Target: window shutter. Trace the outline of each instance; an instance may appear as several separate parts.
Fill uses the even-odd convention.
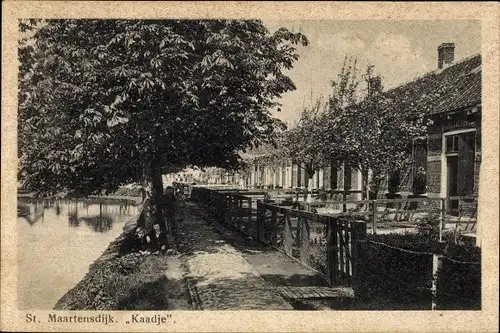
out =
[[[434,135],[429,135],[428,140],[428,151],[440,154],[442,149],[442,138],[441,134],[432,134]]]
[[[352,181],[351,176],[352,178],[352,168],[349,166],[345,166],[344,171],[344,190],[346,191],[350,191],[352,187]]]
[[[292,187],[294,188],[298,186],[297,183],[297,169],[298,169],[297,165],[292,164]]]
[[[325,190],[329,190],[331,189],[330,187],[331,167],[327,167],[323,168],[323,186]]]
[[[330,185],[332,190],[334,190],[338,188],[338,170],[337,166],[332,164],[330,171]]]
[[[473,195],[474,183],[475,144],[475,133],[465,133],[467,134],[460,135],[458,141],[458,195],[464,196]]]
[[[427,170],[427,140],[420,140],[414,142],[414,161],[412,173],[412,178],[416,178],[415,177],[419,168],[422,167],[426,170]]]

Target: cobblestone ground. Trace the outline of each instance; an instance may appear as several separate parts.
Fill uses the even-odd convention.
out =
[[[191,293],[200,307],[205,310],[291,310],[294,308],[280,296],[271,284],[264,280],[255,269],[245,259],[240,252],[227,242],[214,228],[203,219],[203,212],[195,205],[187,202],[183,220],[179,224],[179,246],[184,267],[187,274],[185,278],[189,281]]]

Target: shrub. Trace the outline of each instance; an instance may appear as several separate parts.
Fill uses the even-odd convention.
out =
[[[446,257],[442,257],[442,264],[437,274],[437,308],[447,310],[461,310],[463,309],[476,310],[481,310],[481,265],[475,264],[481,262],[481,253],[480,249],[470,244],[449,244],[445,252]],[[456,259],[456,261],[450,260],[448,258]],[[455,261],[468,262],[462,263]]]
[[[354,286],[356,296],[362,299],[378,298],[382,297],[388,299],[392,302],[414,306],[419,304],[422,309],[430,308],[430,296],[429,292],[432,270],[432,256],[405,252],[386,246],[368,242],[356,259],[357,271]],[[389,234],[387,235],[370,235],[367,240],[383,243],[395,247],[421,252],[427,252],[433,247],[425,237],[416,237],[411,234]]]
[[[426,189],[427,177],[425,172],[422,168],[417,171],[417,173],[413,180],[413,193],[416,195],[420,195],[426,193]]]
[[[458,264],[446,258],[462,261],[473,262],[480,262],[480,249],[469,244],[455,244],[451,242],[439,243],[435,237],[431,237],[428,232],[424,229],[419,233],[368,235],[366,243],[356,257],[357,273],[354,282],[356,297],[362,300],[382,298],[389,300],[399,308],[402,304],[409,308],[430,309],[431,303],[432,264],[433,258],[432,253],[443,254],[443,264],[437,275],[437,301],[439,309],[480,309],[481,271],[480,265],[468,264]]]
[[[327,269],[326,261],[327,257],[326,244],[321,244],[312,246],[311,247],[309,251],[310,255],[309,262],[311,266],[324,274],[327,274],[328,270]]]
[[[399,192],[401,181],[400,173],[398,172],[393,172],[391,173],[390,173],[388,181],[388,192],[392,194]]]

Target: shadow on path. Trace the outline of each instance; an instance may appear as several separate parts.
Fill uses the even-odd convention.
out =
[[[204,212],[194,204],[187,203],[184,218],[178,225],[178,241],[184,268],[187,273],[186,278],[192,299],[196,303],[194,307],[198,309],[211,310],[293,310],[292,306],[268,283],[261,277],[259,273],[244,257],[240,250],[231,245],[223,235],[217,232],[213,224],[207,223]]]
[[[234,249],[258,276],[265,281],[270,288],[276,291],[276,287],[328,287],[327,282],[315,271],[301,264],[283,253],[264,244],[255,242],[235,229],[228,226],[217,223],[195,204],[189,203],[186,207],[188,215],[196,216],[197,223],[188,222],[190,231],[188,236],[191,244],[189,252],[201,251],[214,254],[224,247]],[[337,308],[338,301],[326,300],[300,300],[285,298],[296,310],[312,310]],[[242,280],[234,283],[245,285],[248,281]],[[210,232],[200,232],[199,227],[210,230]],[[186,225],[182,229],[187,230]]]

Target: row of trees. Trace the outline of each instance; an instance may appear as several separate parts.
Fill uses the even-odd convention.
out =
[[[164,228],[161,197],[163,191],[162,174],[181,170],[188,166],[236,168],[241,161],[238,152],[257,144],[273,141],[285,126],[271,115],[271,109],[277,106],[275,100],[288,91],[296,89],[293,83],[282,71],[291,67],[298,58],[297,45],[308,45],[307,37],[299,33],[292,33],[283,28],[271,34],[260,21],[210,20],[65,20],[24,20],[19,24],[23,38],[19,44],[19,101],[18,124],[19,178],[25,187],[43,196],[64,190],[76,195],[112,192],[123,184],[149,178],[153,184],[152,198],[155,205],[156,219]]]
[[[417,96],[396,94],[392,91],[384,92],[381,77],[373,74],[373,66],[368,66],[364,72],[360,73],[355,60],[346,57],[342,70],[332,82],[332,91],[328,98],[321,97],[312,105],[303,109],[298,125],[283,133],[280,139],[278,149],[260,162],[275,167],[287,159],[303,168],[308,179],[308,188],[311,192],[313,175],[321,168],[347,166],[362,171],[363,196],[367,198],[370,190],[376,193],[384,178],[391,172],[406,170],[411,164],[412,142],[425,137],[426,130],[425,109],[418,106]]]

